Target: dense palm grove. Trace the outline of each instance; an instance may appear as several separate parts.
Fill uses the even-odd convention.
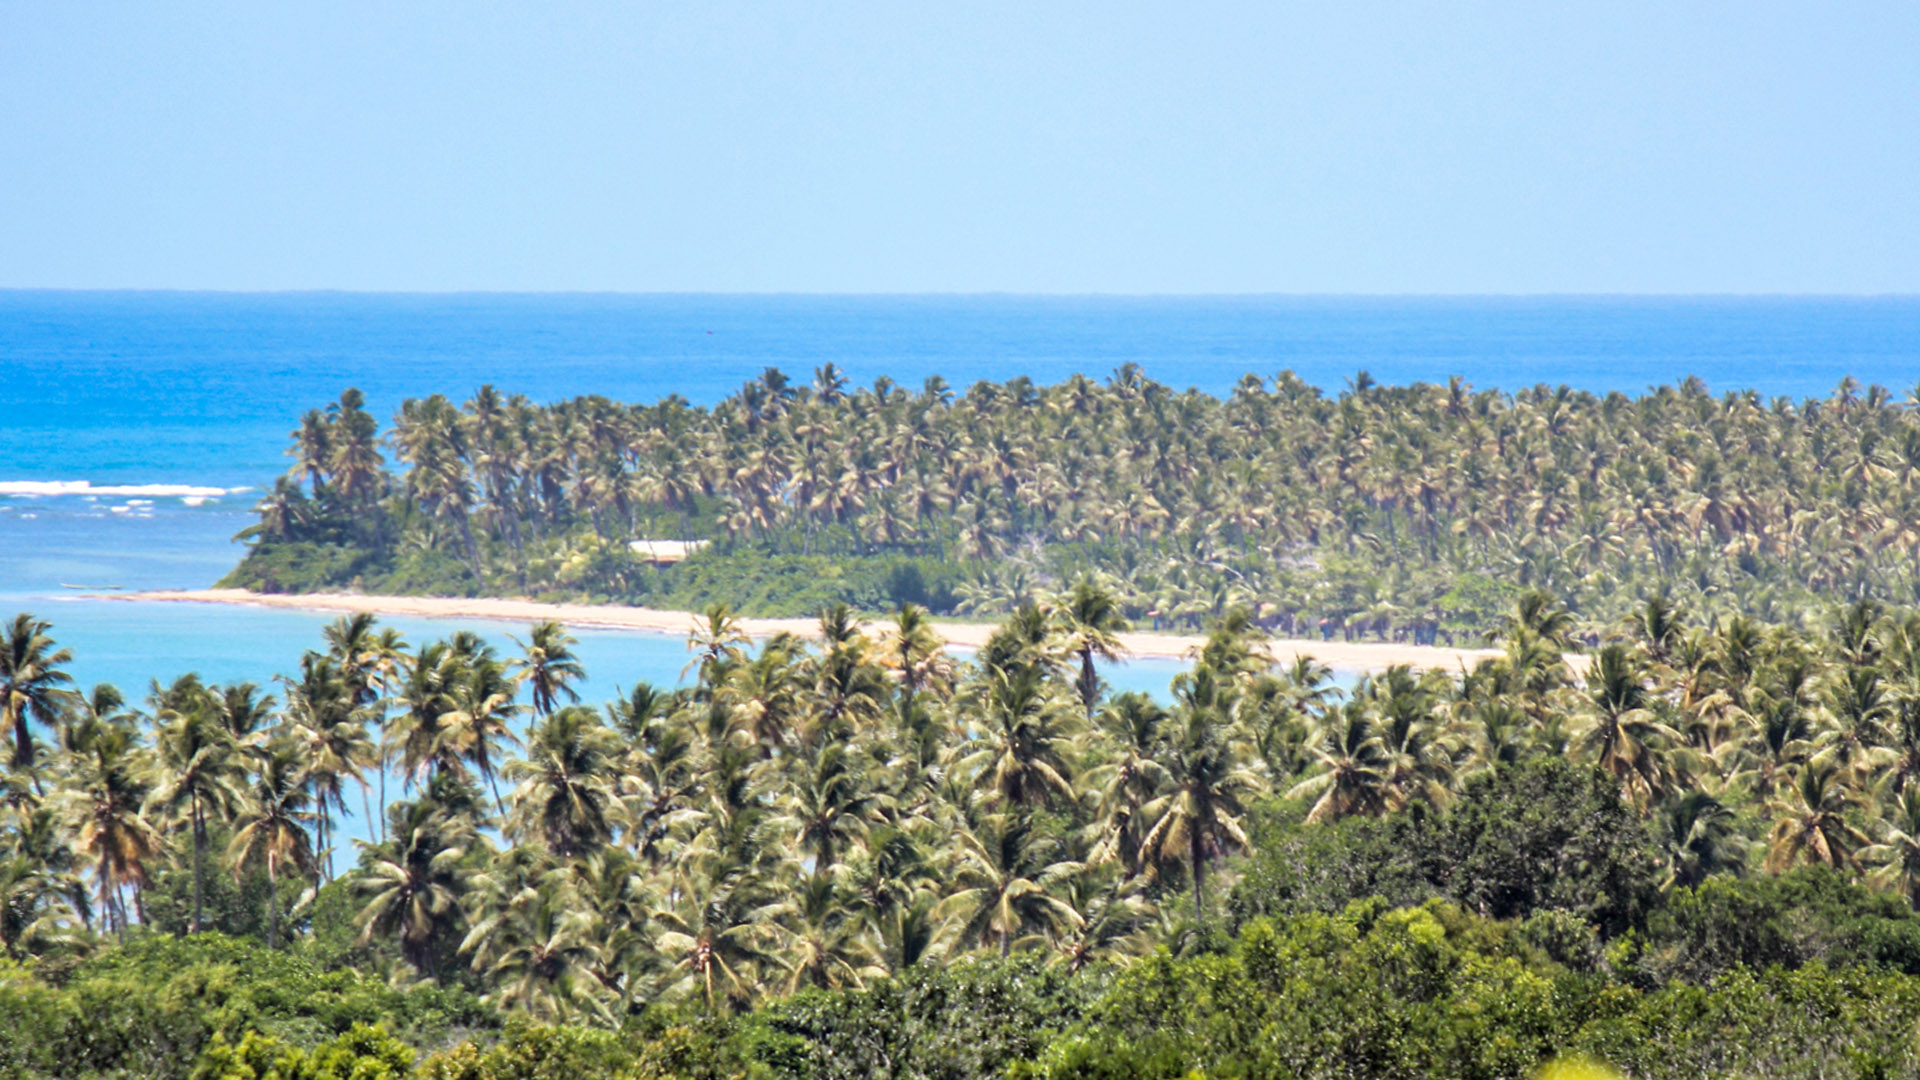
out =
[[[632,407],[594,396],[543,406],[484,387],[461,406],[441,396],[406,401],[383,437],[355,391],[305,417],[294,438],[294,472],[263,501],[253,551],[231,582],[275,591],[359,585],[371,591],[529,594],[621,599],[697,609],[722,601],[750,614],[807,614],[832,601],[881,612],[902,603],[1003,615],[1089,574],[1101,580],[1131,618],[1198,625],[1239,605],[1286,632],[1425,640],[1478,636],[1528,587],[1548,591],[1593,625],[1612,623],[1663,586],[1698,612],[1793,622],[1837,597],[1915,603],[1920,513],[1920,415],[1882,389],[1845,382],[1823,401],[1711,393],[1694,380],[1634,397],[1538,387],[1505,394],[1463,384],[1379,387],[1363,374],[1335,398],[1285,373],[1270,381],[1250,375],[1225,399],[1169,389],[1124,366],[1104,383],[1077,376],[1055,386],[981,382],[959,395],[936,377],[917,393],[882,381],[855,390],[829,365],[803,386],[772,370],[709,410],[676,398]],[[714,546],[672,570],[655,570],[628,550],[632,538],[712,539]]]
[[[6,627],[0,687],[11,748],[0,840],[0,941],[11,960],[0,981],[0,1066],[22,1076],[384,1077],[743,1076],[1523,1076],[1562,1050],[1606,1056],[1642,1076],[1893,1076],[1920,1066],[1920,615],[1854,602],[1809,631],[1700,616],[1657,596],[1576,657],[1574,616],[1540,592],[1523,595],[1496,632],[1502,655],[1458,674],[1391,668],[1344,690],[1310,660],[1276,665],[1256,621],[1237,609],[1218,622],[1167,700],[1107,694],[1098,674],[1123,624],[1115,598],[1088,582],[1014,614],[975,657],[948,656],[916,607],[869,635],[843,606],[822,612],[818,646],[783,636],[754,643],[719,606],[694,625],[685,688],[638,687],[597,709],[574,700],[583,673],[561,626],[538,624],[505,656],[468,634],[410,644],[366,616],[340,619],[277,687],[156,684],[137,709],[109,687],[80,692],[48,624],[23,615]],[[379,823],[354,857],[339,837],[348,816]]]

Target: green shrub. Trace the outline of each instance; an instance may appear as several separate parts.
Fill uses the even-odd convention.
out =
[[[595,1080],[614,1077],[629,1070],[636,1058],[629,1040],[609,1031],[576,1027],[510,1024],[496,1043],[484,1046],[470,1041],[424,1059],[416,1072],[420,1080]]]
[[[398,990],[350,971],[325,972],[306,959],[265,949],[250,941],[212,933],[185,938],[153,935],[48,973],[59,978],[58,986],[12,968],[0,982],[0,1021],[8,1021],[0,1035],[0,1077],[187,1077],[201,1053],[219,1039],[236,1049],[251,1031],[303,1050],[317,1049],[362,1026],[380,1025],[403,1040],[418,1044],[441,1039],[455,1029],[492,1025],[492,1014],[468,994],[429,986]]]
[[[236,1044],[217,1034],[193,1069],[192,1080],[403,1080],[412,1075],[414,1051],[380,1027],[356,1025],[346,1033],[324,1045],[309,1051],[256,1031],[247,1031]]]
[[[795,1041],[781,1045],[780,1075],[808,1080],[844,1080],[883,1075],[909,1080],[978,1080],[1002,1075],[1012,1063],[1037,1056],[1058,1032],[1079,1021],[1098,990],[1099,982],[1023,959],[940,968],[916,967],[862,991],[806,992],[767,1008],[764,1019],[770,1031]]]
[[[1305,826],[1299,806],[1268,806],[1245,874],[1228,903],[1240,922],[1258,916],[1337,911],[1361,898],[1382,897],[1395,907],[1416,904],[1431,896],[1446,896],[1467,909],[1499,919],[1524,919],[1537,911],[1564,911],[1579,916],[1605,935],[1616,935],[1641,924],[1658,898],[1659,862],[1649,835],[1635,811],[1620,799],[1617,784],[1602,775],[1555,758],[1498,768],[1469,780],[1450,809],[1436,813],[1418,804],[1383,820],[1348,820],[1329,825]]]

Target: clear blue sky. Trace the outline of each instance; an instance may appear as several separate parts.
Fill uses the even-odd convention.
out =
[[[0,286],[558,290],[1194,292],[1920,292],[1920,2],[1317,3],[640,3],[58,3],[0,0]]]

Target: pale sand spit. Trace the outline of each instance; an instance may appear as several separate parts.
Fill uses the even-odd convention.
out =
[[[333,593],[265,594],[238,589],[160,590],[110,595],[110,599],[137,602],[174,602],[234,604],[281,609],[347,613],[365,610],[379,615],[524,623],[552,620],[571,626],[654,632],[684,636],[694,627],[696,613],[616,605],[560,604],[515,599],[382,596]],[[1303,653],[1342,671],[1377,670],[1398,664],[1455,670],[1499,653],[1484,649],[1463,649],[1390,643],[1324,642],[1277,638],[1270,643],[1277,658],[1284,663]],[[1201,636],[1132,631],[1118,635],[1130,655],[1149,658],[1187,659],[1204,640]],[[819,636],[815,619],[742,618],[741,629],[755,637],[787,632],[810,639]],[[951,645],[973,649],[981,646],[995,627],[984,623],[935,622],[934,628]],[[883,630],[884,623],[869,623],[869,633]]]

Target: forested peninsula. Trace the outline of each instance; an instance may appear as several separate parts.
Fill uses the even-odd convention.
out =
[[[384,434],[356,391],[306,414],[293,438],[294,469],[263,499],[246,558],[223,584],[257,590],[522,596],[696,610],[721,602],[746,615],[809,617],[831,602],[882,614],[909,602],[943,614],[1005,615],[1082,579],[1096,581],[1141,627],[1198,629],[1237,606],[1287,636],[1474,644],[1530,588],[1552,594],[1594,632],[1660,591],[1704,618],[1740,616],[1794,624],[1842,600],[1913,603],[1920,580],[1920,415],[1885,389],[1844,382],[1826,399],[1764,399],[1755,392],[1712,394],[1695,379],[1632,396],[1537,387],[1506,393],[1465,384],[1378,386],[1363,373],[1333,397],[1289,374],[1246,378],[1225,399],[1159,385],[1127,365],[1105,380],[978,382],[961,394],[934,377],[916,392],[883,380],[859,389],[828,365],[805,386],[772,369],[709,409],[675,398],[633,406],[591,396],[543,406],[484,387],[461,405],[440,395],[405,402]],[[648,541],[695,541],[691,556],[663,566]]]

